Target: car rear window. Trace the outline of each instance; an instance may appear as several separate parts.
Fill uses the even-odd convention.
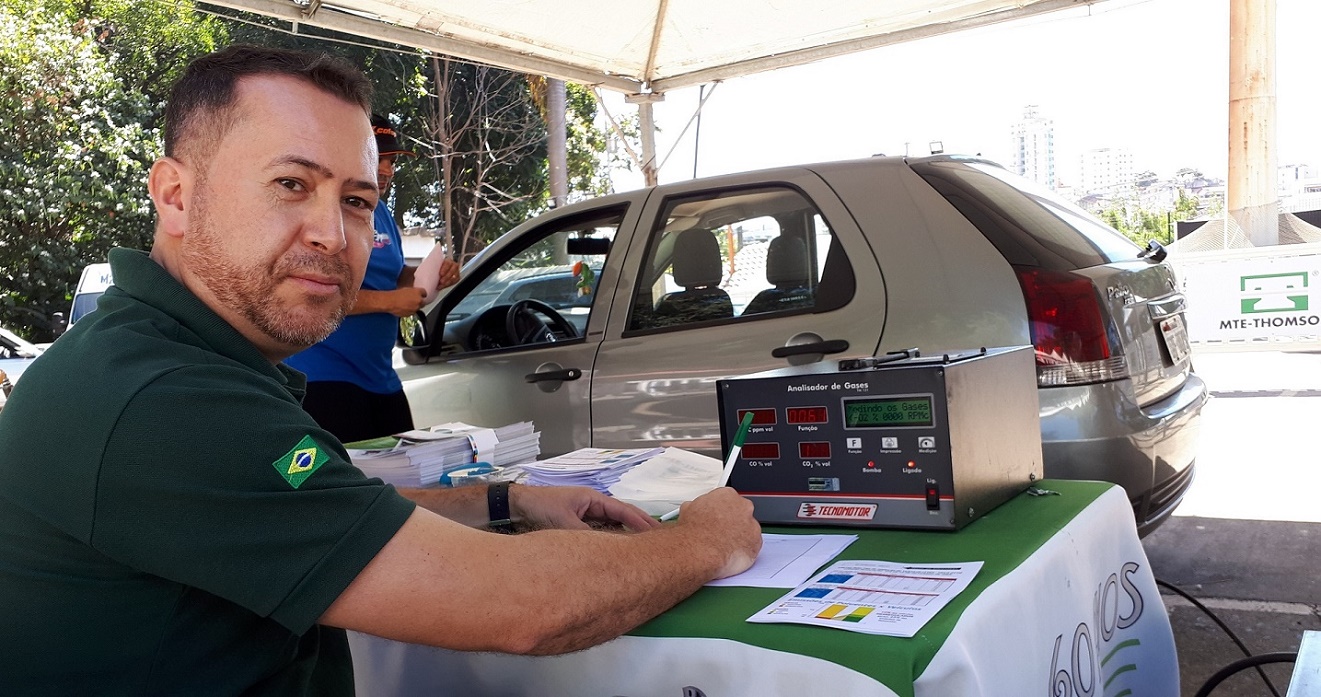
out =
[[[914,162],[912,168],[980,230],[1011,264],[1066,271],[1135,258],[1140,250],[1138,246],[1082,209],[1031,181],[986,162],[949,160]]]

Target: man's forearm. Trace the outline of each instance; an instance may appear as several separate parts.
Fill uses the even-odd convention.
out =
[[[354,304],[347,314],[356,315],[374,313],[385,313],[394,315],[399,317],[408,316],[421,309],[424,295],[423,291],[410,285],[400,287],[394,290],[384,291],[360,289]]]
[[[425,509],[459,523],[476,528],[485,528],[489,522],[489,516],[485,486],[465,486],[454,488],[425,489],[419,488],[400,488],[399,493]]]
[[[538,620],[523,619],[527,633],[514,640],[516,646],[497,649],[535,655],[550,655],[580,650],[613,639],[648,620],[687,597],[712,578],[727,556],[713,544],[708,532],[681,525],[672,525],[636,535],[615,532],[543,530],[510,537],[501,542],[517,548],[500,557],[515,565],[496,574],[520,578],[518,589],[503,584],[504,599],[511,608],[540,608]],[[458,497],[435,496],[447,509],[453,504],[468,512],[473,528],[486,526],[485,487],[462,487]],[[556,577],[571,579],[567,584],[541,582]]]
[[[724,556],[691,530],[671,527],[639,534],[547,530],[516,536],[509,542],[526,545],[528,553],[539,549],[538,560],[522,577],[575,578],[580,582],[542,587],[538,583],[514,590],[506,586],[501,592],[510,591],[509,606],[518,608],[541,607],[542,618],[532,624],[534,642],[517,652],[533,655],[552,655],[581,650],[618,637],[661,613],[693,593],[713,577]]]
[[[538,607],[544,610],[541,621],[531,624],[533,642],[517,652],[544,655],[575,651],[612,639],[640,624],[691,594],[710,578],[723,559],[689,531],[672,526],[642,544],[621,539],[632,536],[605,532],[587,533],[546,530],[527,534],[528,541],[509,540],[515,545],[530,548],[528,554],[539,558],[503,572],[519,578],[528,594],[525,604],[509,599],[514,607]],[[400,493],[427,510],[473,528],[485,528],[489,521],[485,486],[467,486],[450,489],[399,489]],[[527,576],[553,576],[562,574],[583,581],[580,587],[597,589],[586,593],[574,593],[558,586],[528,585]],[[545,573],[527,574],[534,566],[546,566]],[[609,608],[608,617],[602,617],[602,608]],[[517,497],[519,487],[515,486],[511,494]],[[704,563],[698,561],[704,556],[712,557]]]
[[[419,510],[322,618],[322,622],[411,643],[422,643],[459,650],[545,655],[579,650],[617,637],[667,609],[715,577],[730,551],[726,538],[679,523],[639,534],[592,531],[543,530],[517,536],[461,529]],[[471,602],[454,602],[457,597],[471,598]]]
[[[351,315],[366,314],[382,312],[390,313],[392,305],[389,299],[392,291],[383,291],[359,289],[355,303],[347,313]]]

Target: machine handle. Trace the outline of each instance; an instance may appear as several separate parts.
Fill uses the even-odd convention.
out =
[[[558,370],[533,372],[525,375],[525,381],[529,383],[534,383],[544,381],[570,381],[579,379],[582,375],[582,371],[576,367]]]
[[[848,350],[849,344],[847,340],[837,339],[810,343],[777,347],[771,353],[773,357],[784,358],[796,355],[811,354],[830,354],[843,352]]]

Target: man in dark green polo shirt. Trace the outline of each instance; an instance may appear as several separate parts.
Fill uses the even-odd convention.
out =
[[[114,250],[110,258],[116,282],[99,306],[30,367],[0,417],[0,695],[348,695],[354,688],[344,628],[462,650],[551,653],[576,650],[615,637],[668,608],[710,579],[744,570],[756,555],[761,539],[747,502],[725,488],[686,504],[679,523],[662,527],[632,507],[582,488],[511,488],[398,491],[352,468],[342,447],[299,408],[305,379],[279,362],[330,333],[353,301],[370,251],[377,156],[369,122],[370,90],[361,73],[325,56],[235,46],[195,61],[172,92],[166,115],[165,154],[151,169],[148,186],[159,217],[152,252]],[[495,518],[522,520],[542,530],[502,536],[483,529]],[[586,521],[620,522],[636,534],[592,531]]]

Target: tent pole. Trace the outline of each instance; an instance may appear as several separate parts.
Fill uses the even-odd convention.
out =
[[[547,78],[546,123],[548,134],[547,150],[549,166],[549,183],[552,202],[555,207],[562,207],[568,202],[566,85],[564,81],[556,78]]]
[[[664,93],[648,93],[629,94],[625,101],[638,105],[639,117],[640,135],[642,142],[642,161],[641,165],[645,186],[654,186],[658,184],[658,170],[655,143],[655,125],[652,105],[656,102],[663,101]]]

